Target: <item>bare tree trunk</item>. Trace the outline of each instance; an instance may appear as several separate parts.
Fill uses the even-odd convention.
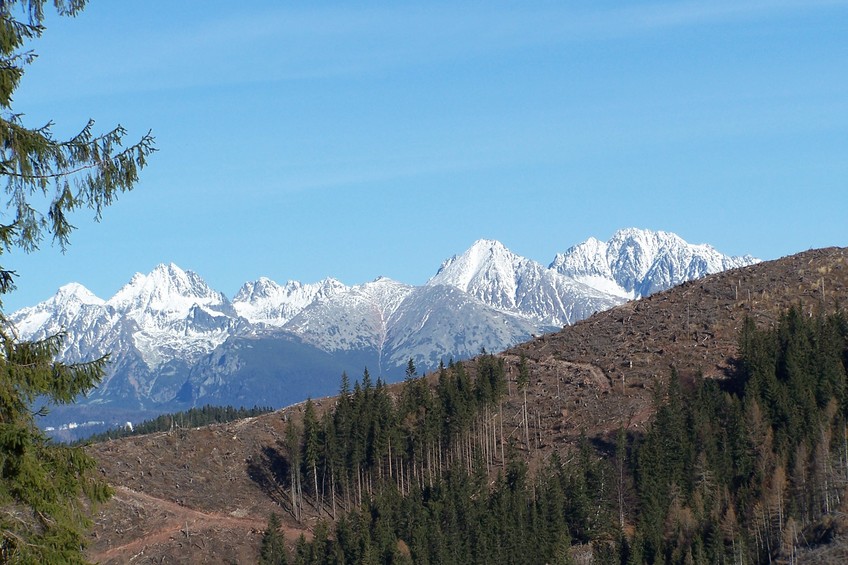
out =
[[[501,399],[499,411],[500,421],[500,436],[501,458],[501,462],[504,469],[505,467],[505,459],[504,446],[503,421],[503,402]]]
[[[296,473],[294,465],[292,465],[291,470],[291,497],[293,513],[295,520],[299,522],[300,520],[298,508],[297,489],[297,484]]]
[[[427,453],[427,463],[428,475],[429,485],[432,490],[433,485],[432,468],[431,455],[431,451],[428,446]]]
[[[441,442],[441,434],[438,439],[438,476],[441,480],[443,473],[443,450]]]
[[[300,469],[298,469],[297,474],[297,487],[299,503],[299,512],[298,510],[299,517],[299,521],[302,517],[303,507],[304,506],[303,501],[303,493],[301,476]]]
[[[334,476],[334,472],[331,471],[331,478],[332,500],[332,508],[333,518],[334,522],[337,518],[336,509],[336,490]]]
[[[766,518],[765,511],[763,508],[763,517],[764,527],[767,528],[765,533],[766,545],[767,553],[770,565],[772,564],[770,538],[770,524],[766,523]]]
[[[320,506],[323,502],[323,500],[319,498],[319,494],[317,478],[317,464],[313,461],[312,469],[314,488],[314,493],[316,500],[316,504],[318,504],[317,509],[320,517]]]
[[[389,474],[389,478],[393,480],[392,456],[392,449],[391,451],[392,444],[391,439],[389,439],[388,446],[388,454]]]
[[[537,411],[536,418],[536,428],[537,448],[541,448],[542,442],[542,431],[541,416],[541,412]]]
[[[527,387],[525,386],[523,391],[524,395],[523,412],[523,417],[525,436],[526,447],[529,453],[531,448],[529,440],[529,425],[528,421],[527,400]]]

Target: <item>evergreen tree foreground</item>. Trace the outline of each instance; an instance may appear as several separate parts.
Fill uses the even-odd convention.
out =
[[[67,404],[96,385],[103,378],[107,356],[81,364],[66,364],[54,361],[64,337],[61,333],[36,342],[21,342],[0,310],[0,563],[84,563],[85,530],[91,505],[108,499],[109,488],[91,473],[95,463],[81,448],[57,445],[49,441],[36,425],[36,417],[44,411],[32,412],[34,404]],[[154,149],[153,138],[149,133],[132,145],[124,146],[125,130],[120,125],[104,133],[96,133],[91,120],[70,140],[55,139],[51,123],[31,127],[13,107],[13,97],[27,66],[37,57],[27,46],[43,34],[46,0],[0,1],[0,181],[4,195],[0,208],[0,255],[17,249],[32,253],[48,238],[65,250],[73,229],[71,215],[82,209],[89,209],[98,221],[104,208],[114,202],[118,195],[133,188],[139,172]],[[52,7],[61,16],[75,16],[85,7],[85,0],[53,0]],[[0,265],[0,296],[15,289],[15,272]]]

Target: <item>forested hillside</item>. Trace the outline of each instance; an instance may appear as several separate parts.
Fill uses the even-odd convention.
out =
[[[123,563],[142,552],[147,559],[294,562],[461,563],[845,563],[846,415],[845,387],[846,323],[842,306],[848,298],[848,260],[843,249],[828,248],[715,275],[619,307],[507,351],[447,365],[423,377],[409,365],[405,382],[391,386],[363,371],[358,379],[343,378],[339,396],[314,400],[254,418],[195,429],[182,428],[97,444],[90,448],[117,494],[98,518],[90,557],[102,563]]]
[[[338,518],[337,509],[351,509],[330,528],[322,524],[311,543],[301,540],[291,556],[276,542],[271,528],[263,543],[264,563],[568,563],[588,553],[601,563],[771,563],[780,558],[795,562],[800,551],[828,540],[841,525],[836,524],[848,481],[846,366],[848,359],[848,323],[842,315],[808,317],[790,308],[775,329],[759,330],[750,321],[743,326],[736,372],[725,381],[697,379],[683,383],[674,368],[647,433],[618,432],[608,445],[583,439],[565,462],[556,452],[532,474],[518,451],[527,447],[519,434],[505,441],[498,408],[506,391],[504,364],[493,356],[478,357],[476,378],[470,381],[462,364],[441,370],[433,393],[422,379],[409,380],[394,404],[382,384],[356,383],[352,395],[343,389],[337,405],[319,421],[308,403],[302,428],[288,425],[286,451],[292,464],[290,477],[279,477],[291,490],[288,511],[299,518],[307,505],[329,520]]]
[[[141,435],[170,430],[177,428],[192,428],[217,423],[225,423],[235,420],[253,417],[273,411],[271,407],[236,408],[229,406],[221,406],[205,405],[199,408],[192,408],[186,411],[161,415],[142,422],[135,426],[129,425],[124,427],[111,429],[105,432],[92,435],[77,443],[93,443],[121,438],[136,435]]]

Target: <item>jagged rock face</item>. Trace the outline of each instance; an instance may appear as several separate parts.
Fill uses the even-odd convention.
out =
[[[411,357],[418,368],[433,369],[441,362],[448,363],[451,358],[458,360],[476,355],[483,349],[490,351],[502,351],[504,343],[518,343],[529,339],[533,333],[538,332],[539,326],[531,319],[488,307],[473,297],[451,286],[428,284],[409,293],[393,317],[384,354],[389,366],[403,367]]]
[[[304,284],[297,281],[288,281],[284,287],[271,280],[263,277],[256,281],[245,283],[233,299],[233,306],[238,314],[254,323],[263,323],[271,326],[282,327],[302,310],[314,303],[320,303],[349,289],[340,282],[331,278],[312,284]]]
[[[673,233],[633,229],[618,230],[607,243],[592,238],[557,255],[549,267],[561,274],[606,292],[627,298],[643,297],[679,284],[683,282],[730,269],[754,264],[759,261],[751,256],[731,257],[720,253],[707,244],[691,245]]]
[[[286,325],[287,329],[303,337],[305,341],[327,351],[375,350],[380,358],[385,347],[393,317],[406,296],[412,291],[413,287],[385,278],[380,278],[372,282],[352,287],[347,292],[337,294],[326,300],[315,303],[305,308]]]
[[[624,300],[598,290],[573,278],[563,275],[552,269],[547,269],[538,263],[518,256],[506,249],[500,242],[489,240],[479,240],[464,254],[452,257],[443,264],[437,273],[427,284],[452,286],[474,297],[490,307],[534,320],[541,327],[553,328],[571,324],[596,312],[604,310],[620,303]]]
[[[470,357],[481,350],[500,351],[537,334],[567,325],[618,304],[706,274],[755,262],[751,257],[730,258],[705,245],[690,245],[673,234],[630,229],[617,232],[607,244],[592,238],[558,255],[549,268],[513,253],[496,240],[478,240],[464,253],[450,258],[424,286],[415,287],[385,278],[349,287],[331,277],[310,285],[291,280],[283,286],[266,278],[244,284],[232,301],[207,285],[199,275],[172,264],[157,266],[149,275],[137,274],[109,300],[102,300],[76,282],[63,287],[50,299],[9,316],[22,339],[39,339],[64,331],[67,337],[60,357],[73,363],[111,354],[110,370],[100,386],[81,402],[174,409],[205,402],[281,404],[324,391],[338,380],[342,369],[354,376],[367,367],[373,375],[390,379],[400,377],[409,358],[421,369],[433,369],[439,362]]]

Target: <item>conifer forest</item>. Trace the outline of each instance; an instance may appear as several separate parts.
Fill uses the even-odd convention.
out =
[[[759,564],[795,561],[805,545],[831,536],[830,520],[841,503],[848,480],[846,369],[848,362],[848,323],[842,314],[810,316],[790,308],[773,329],[759,329],[748,319],[739,334],[739,354],[730,377],[723,380],[678,375],[672,366],[666,387],[656,395],[656,413],[646,433],[621,430],[604,438],[582,438],[577,445],[528,465],[529,439],[521,429],[504,429],[503,400],[509,386],[526,387],[526,370],[521,362],[518,376],[509,383],[502,358],[481,354],[472,369],[459,362],[440,367],[435,385],[417,376],[411,362],[399,394],[366,373],[352,385],[344,375],[336,404],[320,412],[311,401],[306,403],[302,423],[288,422],[285,440],[266,448],[264,461],[251,470],[291,518],[301,520],[306,510],[321,517],[311,540],[301,538],[294,549],[285,549],[277,515],[270,516],[261,549],[262,563],[576,563],[667,564],[714,563]],[[520,421],[527,423],[526,404]]]

